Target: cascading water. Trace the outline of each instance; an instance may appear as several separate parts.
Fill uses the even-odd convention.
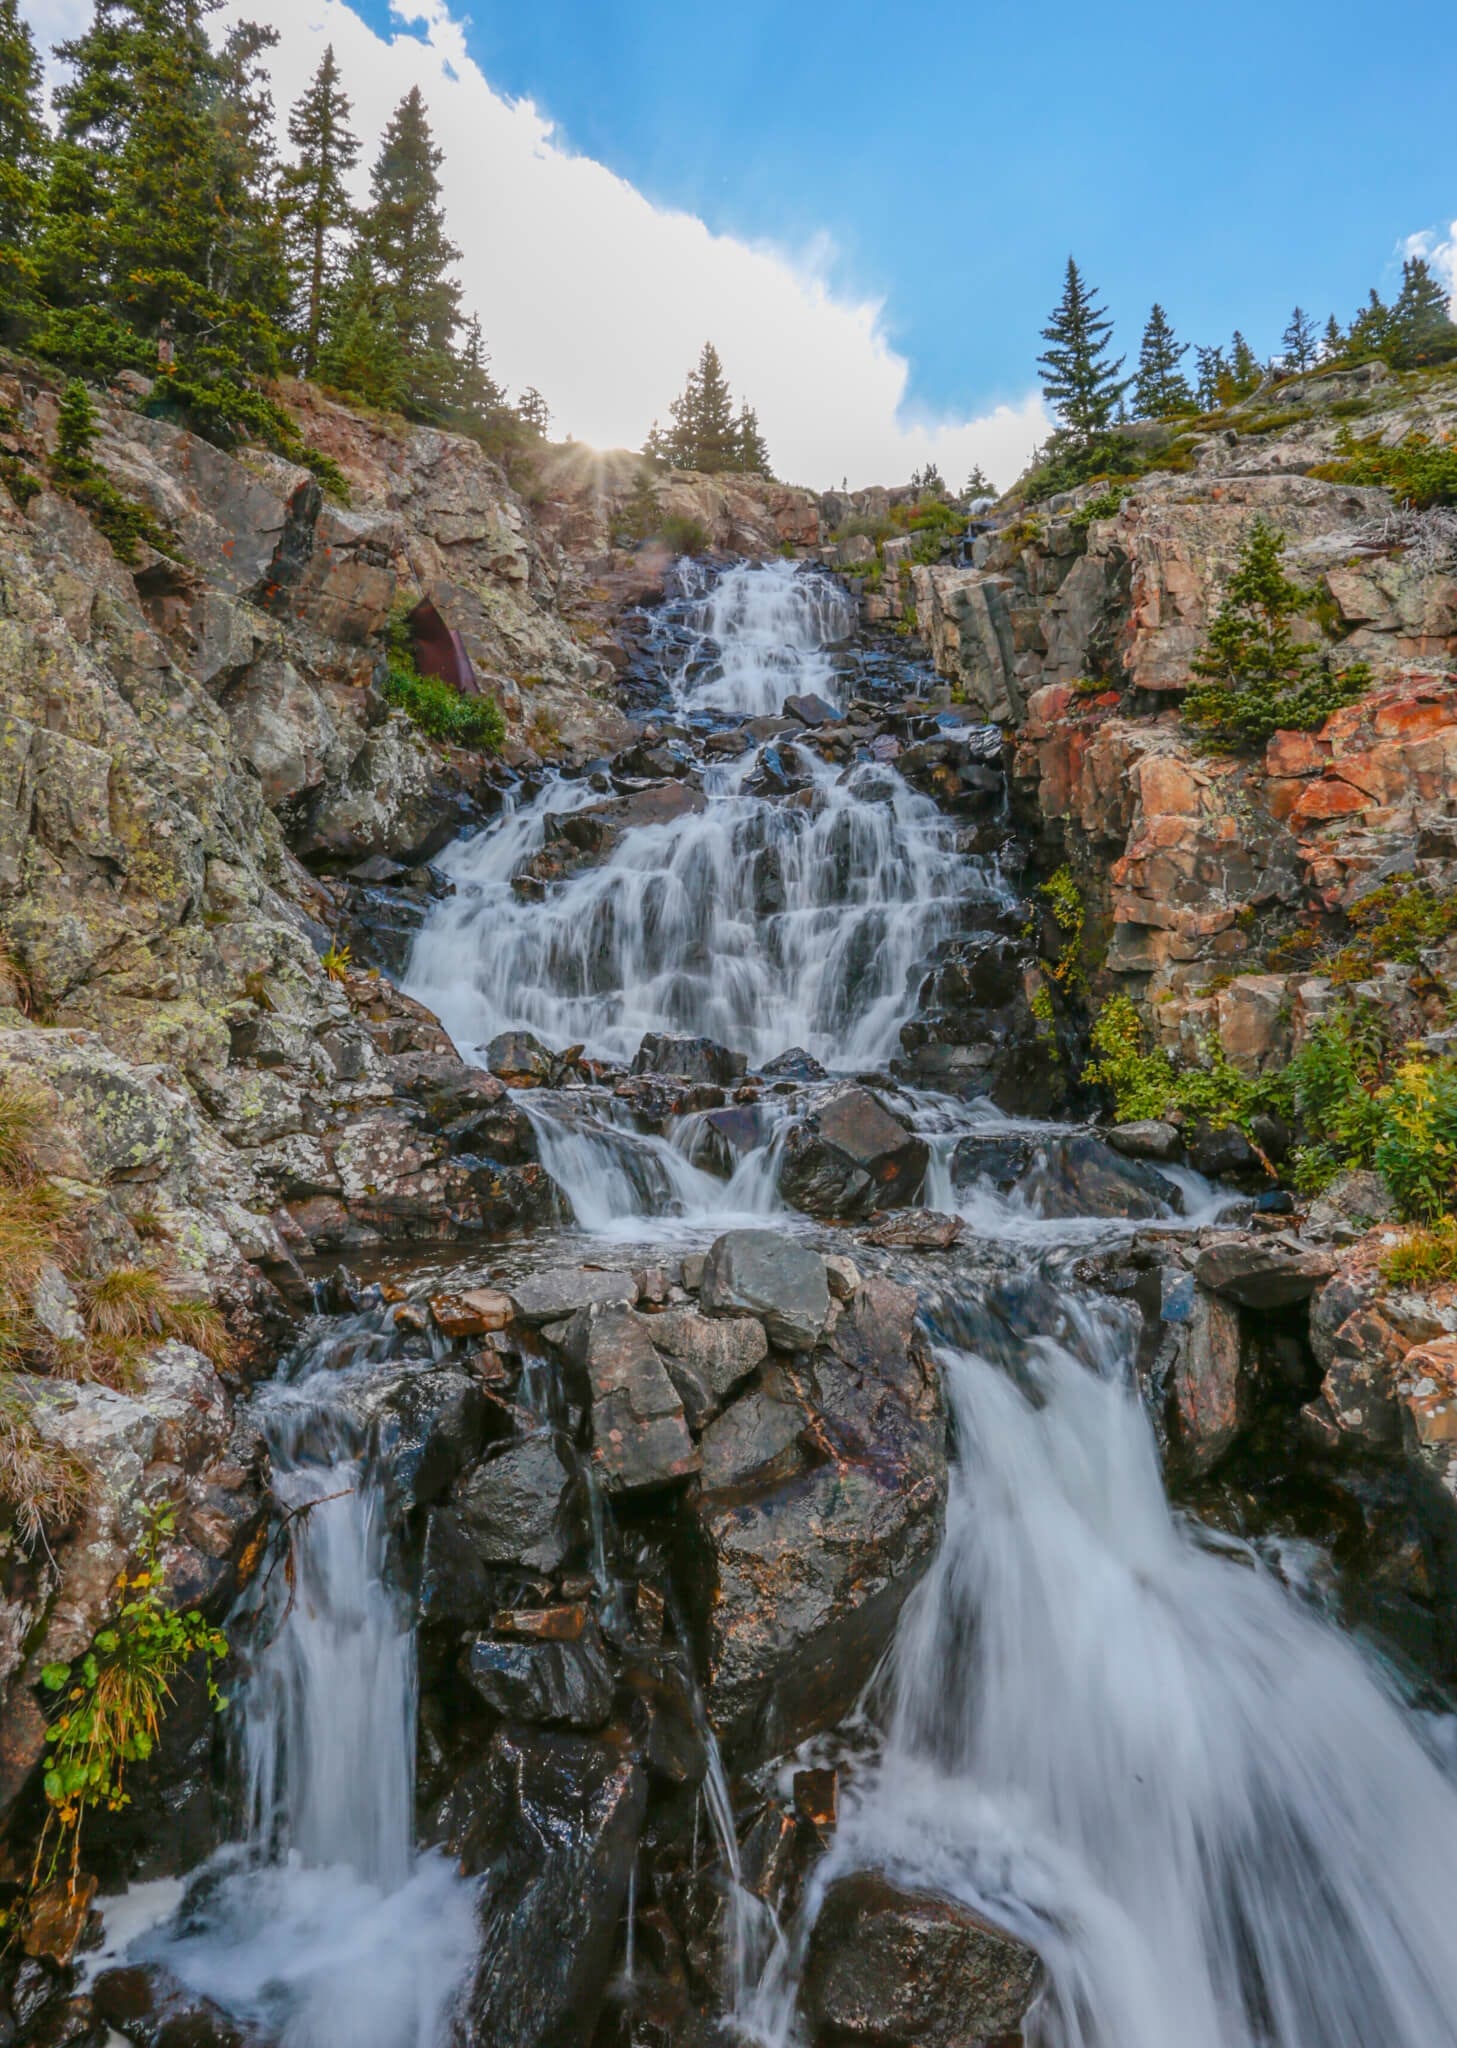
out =
[[[134,1945],[133,1957],[163,1961],[189,1986],[239,2015],[259,2022],[286,2048],[438,2048],[455,1991],[474,1956],[476,1934],[472,1893],[440,1854],[417,1855],[414,1837],[416,1663],[409,1614],[390,1584],[383,1476],[374,1466],[352,1397],[389,1342],[368,1319],[329,1332],[286,1379],[263,1391],[256,1408],[270,1448],[275,1496],[285,1516],[288,1566],[275,1562],[237,1626],[254,1644],[254,1666],[237,1701],[247,1839],[221,1853],[192,1880],[176,1918]]]
[[[954,1896],[1037,1947],[1049,1977],[1027,2037],[1041,2048],[1435,2048],[1457,2041],[1457,1956],[1448,1925],[1457,1878],[1457,1789],[1378,1669],[1330,1624],[1301,1605],[1252,1552],[1223,1550],[1169,1511],[1148,1421],[1127,1374],[1132,1333],[1120,1313],[1061,1294],[1060,1335],[1033,1337],[990,1358],[949,1346],[940,1354],[960,1443],[942,1551],[904,1616],[895,1651],[887,1738],[880,1758],[849,1794],[834,1847],[815,1876],[809,1914],[837,1874],[869,1864],[905,1884]],[[793,1976],[782,1956],[738,2015],[744,2036],[780,2048],[795,2038]]]
[[[777,714],[786,696],[812,694],[838,704],[839,693],[831,648],[848,640],[856,629],[856,606],[841,585],[825,577],[802,572],[794,563],[742,564],[716,576],[687,614],[684,623],[694,642],[692,654],[673,681],[673,698],[681,713],[713,710],[749,718]]]

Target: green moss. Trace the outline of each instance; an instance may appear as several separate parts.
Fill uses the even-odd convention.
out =
[[[1398,500],[1422,510],[1435,506],[1457,505],[1457,439],[1449,435],[1439,441],[1419,432],[1410,433],[1397,447],[1384,447],[1377,437],[1355,440],[1343,429],[1338,457],[1313,469],[1312,475],[1325,480],[1356,485],[1379,486],[1391,491]]]

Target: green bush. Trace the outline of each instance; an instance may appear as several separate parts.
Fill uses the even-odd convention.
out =
[[[1135,443],[1114,431],[1076,442],[1056,436],[1048,443],[1043,460],[1024,476],[1014,490],[1029,505],[1097,480],[1131,479],[1146,472],[1151,465]]]
[[[439,741],[483,752],[497,753],[505,738],[505,722],[499,705],[493,697],[467,697],[443,679],[422,675],[412,662],[407,663],[396,656],[390,661],[383,689],[384,697],[431,737]]]
[[[1314,468],[1311,473],[1324,480],[1359,485],[1376,485],[1391,491],[1399,501],[1423,510],[1435,506],[1457,505],[1457,438],[1449,436],[1437,441],[1422,433],[1411,433],[1396,447],[1384,447],[1378,437],[1354,440],[1347,429],[1342,429],[1339,457]]]
[[[1383,1257],[1381,1263],[1382,1278],[1391,1286],[1422,1290],[1436,1285],[1457,1281],[1457,1217],[1446,1216],[1433,1225],[1418,1228]]]
[[[657,537],[676,555],[697,555],[707,552],[711,545],[711,536],[702,522],[696,518],[682,513],[670,512],[659,523]]]
[[[1127,490],[1120,486],[1110,486],[1079,507],[1070,516],[1068,523],[1075,533],[1086,536],[1093,521],[1115,516],[1120,509]]]
[[[1202,1064],[1180,1067],[1164,1049],[1145,1050],[1144,1026],[1134,1003],[1126,996],[1113,996],[1104,1005],[1091,1031],[1091,1046],[1096,1057],[1084,1068],[1083,1081],[1104,1087],[1112,1094],[1116,1122],[1166,1119],[1174,1110],[1219,1128],[1234,1125],[1247,1130],[1255,1114],[1287,1107],[1287,1092],[1282,1079],[1246,1076],[1232,1064],[1217,1038],[1205,1042]]]
[[[1343,1005],[1316,1025],[1286,1069],[1292,1107],[1305,1139],[1293,1158],[1292,1171],[1296,1186],[1309,1195],[1317,1192],[1340,1172],[1371,1166],[1383,1126],[1381,1094],[1388,1052],[1381,1014],[1372,1007]]]
[[[100,431],[89,393],[81,379],[72,379],[63,393],[58,418],[57,450],[50,466],[56,487],[87,511],[122,563],[134,564],[140,547],[144,544],[164,553],[174,552],[175,544],[146,508],[122,493],[93,458],[92,451]]]
[[[1381,1132],[1374,1149],[1374,1163],[1391,1188],[1402,1217],[1430,1225],[1457,1207],[1457,1064],[1404,1060],[1380,1097],[1382,1117]]]
[[[1263,744],[1276,730],[1315,729],[1334,711],[1360,697],[1370,685],[1371,671],[1364,662],[1333,671],[1321,649],[1295,639],[1289,621],[1310,607],[1311,595],[1284,576],[1280,561],[1286,539],[1258,518],[1247,535],[1227,594],[1210,629],[1205,648],[1191,665],[1202,680],[1189,688],[1183,704],[1184,719],[1213,746],[1224,749]]]

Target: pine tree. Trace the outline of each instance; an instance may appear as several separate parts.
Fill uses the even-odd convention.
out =
[[[672,436],[663,429],[659,421],[654,420],[641,452],[656,467],[670,468],[674,461]]]
[[[289,298],[280,205],[280,173],[273,139],[274,111],[263,56],[278,45],[279,34],[272,28],[243,20],[230,29],[218,61],[214,179],[214,203],[219,217],[217,238],[206,282],[223,299],[249,307],[275,325],[286,319]]]
[[[57,416],[57,446],[54,466],[58,476],[79,481],[89,475],[93,468],[92,451],[99,437],[99,426],[87,386],[79,379],[73,379],[65,386]]]
[[[1357,361],[1369,360],[1372,356],[1384,356],[1392,342],[1392,310],[1387,307],[1374,287],[1369,290],[1367,302],[1352,321],[1347,340],[1347,353]]]
[[[1346,337],[1333,311],[1328,317],[1321,344],[1321,360],[1331,361],[1343,355],[1346,345]]]
[[[1240,331],[1236,330],[1232,338],[1229,362],[1229,373],[1235,401],[1253,394],[1262,380],[1263,372],[1258,358]]]
[[[524,425],[533,433],[544,439],[548,433],[551,421],[550,409],[542,394],[533,386],[523,391],[516,403],[515,410]]]
[[[1318,336],[1313,320],[1297,304],[1282,337],[1282,349],[1286,368],[1302,374],[1316,364],[1318,350]]]
[[[1051,346],[1037,359],[1043,371],[1043,393],[1066,429],[1082,439],[1107,431],[1130,380],[1118,378],[1125,358],[1108,361],[1112,322],[1096,301],[1096,293],[1085,285],[1074,258],[1068,258],[1063,295],[1041,335]]]
[[[624,502],[616,522],[617,532],[632,544],[642,542],[657,532],[660,522],[660,511],[657,492],[650,469],[639,468],[635,474],[632,489]]]
[[[41,175],[46,159],[47,137],[42,110],[40,65],[31,31],[18,12],[17,0],[0,0],[0,330],[35,302],[38,279],[30,248],[42,195]]]
[[[346,179],[359,158],[360,142],[349,127],[352,103],[342,89],[333,47],[329,44],[307,92],[291,108],[287,132],[298,157],[283,175],[283,207],[288,256],[294,275],[301,335],[300,358],[305,375],[312,372],[323,342],[328,302],[343,270],[341,240],[355,219]]]
[[[1457,355],[1457,327],[1450,318],[1447,296],[1424,257],[1416,256],[1404,261],[1402,289],[1391,311],[1388,355],[1394,367],[1409,368],[1450,360]]]
[[[1194,399],[1180,365],[1189,344],[1178,344],[1161,305],[1156,302],[1153,306],[1141,341],[1138,368],[1134,383],[1134,410],[1138,417],[1156,419],[1170,418],[1193,410]]]
[[[382,291],[366,250],[356,247],[333,303],[328,330],[316,366],[316,374],[328,387],[384,410],[395,410],[405,403],[409,389],[409,369],[392,300]]]
[[[984,471],[980,464],[975,464],[972,469],[962,492],[962,498],[967,504],[997,495],[995,487]]]
[[[674,466],[714,474],[740,467],[740,443],[730,390],[717,352],[712,342],[705,342],[697,367],[689,374],[683,393],[669,407],[674,426],[669,437]]]
[[[455,376],[450,346],[460,321],[460,287],[447,275],[460,256],[447,234],[438,176],[444,153],[435,146],[421,92],[412,87],[387,126],[371,176],[371,204],[360,233],[382,292],[392,304],[409,373],[410,398],[424,410],[437,409],[447,398]]]
[[[737,438],[738,442],[736,467],[743,472],[768,478],[772,477],[772,468],[768,450],[760,428],[756,411],[745,404],[740,410],[737,422]]]
[[[1222,348],[1215,346],[1205,347],[1196,345],[1196,402],[1203,413],[1215,411],[1228,402],[1228,393],[1231,387],[1230,370]]]
[[[460,409],[483,420],[500,413],[505,408],[505,394],[491,372],[479,316],[473,314],[465,324],[465,336],[457,361],[457,383],[453,401]]]

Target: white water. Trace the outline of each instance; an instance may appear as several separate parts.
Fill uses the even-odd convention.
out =
[[[219,1855],[194,1879],[176,1916],[132,1945],[132,1957],[161,1960],[196,1991],[267,2028],[286,2048],[439,2048],[454,1994],[474,1956],[476,1935],[472,1893],[440,1854],[417,1856],[414,1843],[415,1659],[408,1612],[390,1587],[382,1491],[348,1407],[352,1355],[367,1372],[378,1340],[346,1326],[325,1340],[297,1380],[265,1389],[258,1410],[270,1444],[276,1497],[291,1519],[293,1572],[278,1564],[260,1590],[254,1640],[261,1644],[239,1702],[247,1839]]]
[[[673,684],[674,699],[682,713],[708,709],[749,717],[777,714],[786,696],[814,694],[837,706],[841,700],[829,647],[848,640],[857,627],[855,602],[839,583],[786,561],[739,565],[717,576],[688,615],[689,628],[717,647],[716,661],[700,645]],[[694,672],[706,659],[710,663],[703,675]]]
[[[836,1873],[870,1863],[902,1882],[957,1896],[1038,1947],[1050,1979],[1028,2037],[1041,2048],[1440,2048],[1457,2042],[1457,1947],[1450,1930],[1457,1885],[1457,1788],[1422,1741],[1422,1729],[1351,1642],[1297,1601],[1248,1551],[1235,1561],[1169,1512],[1148,1421],[1122,1370],[1129,1335],[1114,1310],[1094,1316],[1068,1301],[1070,1350],[1044,1336],[997,1365],[966,1351],[942,1354],[960,1443],[943,1550],[905,1614],[895,1650],[890,1728],[881,1763],[849,1793],[836,1844],[816,1876],[810,1911]],[[780,2045],[793,2038],[793,1976],[781,1959],[739,2014],[747,2037]]]

